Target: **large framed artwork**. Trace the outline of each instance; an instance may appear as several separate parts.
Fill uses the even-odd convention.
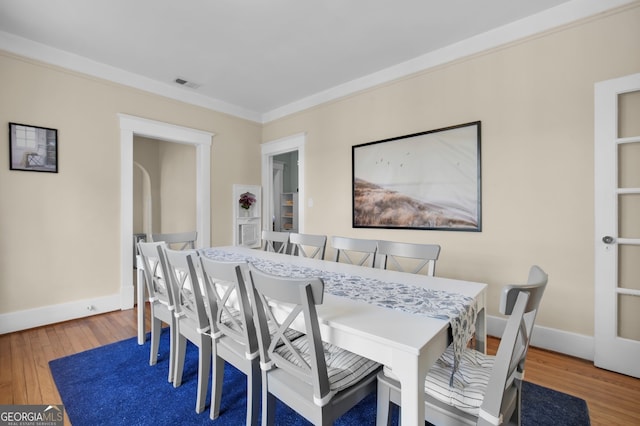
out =
[[[29,125],[14,123],[9,123],[9,128],[10,170],[17,170],[58,173],[58,137],[56,129],[47,128]]]
[[[481,232],[481,122],[478,121],[352,146],[353,214],[353,228],[385,228],[466,231]]]

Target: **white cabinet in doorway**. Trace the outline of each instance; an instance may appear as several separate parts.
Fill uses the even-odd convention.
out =
[[[261,244],[261,216],[262,212],[261,195],[261,186],[257,185],[249,185],[233,184],[233,241],[234,245],[240,245],[251,248],[259,248]]]

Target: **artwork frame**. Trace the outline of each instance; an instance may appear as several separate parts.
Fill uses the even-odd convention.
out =
[[[9,154],[10,170],[29,171],[35,172],[58,173],[58,133],[57,129],[17,123],[9,123]]]
[[[481,199],[481,121],[466,123],[352,146],[352,228],[382,228],[482,232]]]

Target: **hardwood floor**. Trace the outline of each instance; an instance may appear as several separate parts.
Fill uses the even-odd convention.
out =
[[[124,311],[119,311],[9,334],[0,335],[0,405],[13,404],[62,404],[48,366],[48,361],[103,345],[136,336],[136,309]],[[595,368],[591,362],[531,347],[527,360],[526,380],[547,387],[585,399],[588,404],[592,425],[640,425],[640,380],[608,371]],[[488,352],[495,353],[499,340],[490,337]],[[66,416],[64,424],[70,424]]]

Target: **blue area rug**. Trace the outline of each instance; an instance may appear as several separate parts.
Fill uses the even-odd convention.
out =
[[[161,339],[160,354],[157,366],[148,366],[149,341],[140,347],[135,337],[130,339],[51,361],[50,368],[64,405],[73,426],[117,425],[197,425],[204,424],[237,426],[245,423],[245,407],[246,377],[233,367],[226,365],[220,417],[214,421],[209,420],[208,408],[201,414],[195,414],[195,402],[197,375],[197,347],[188,344],[182,387],[176,388],[167,381],[168,365],[168,332],[164,332]],[[590,424],[587,406],[584,400],[566,394],[525,382],[523,392],[523,407],[522,422],[524,426],[565,425],[585,426]],[[376,395],[371,395],[334,423],[341,426],[375,425],[376,405]],[[310,424],[282,403],[277,406],[276,425],[305,425]],[[397,410],[394,410],[394,424],[397,424]]]

